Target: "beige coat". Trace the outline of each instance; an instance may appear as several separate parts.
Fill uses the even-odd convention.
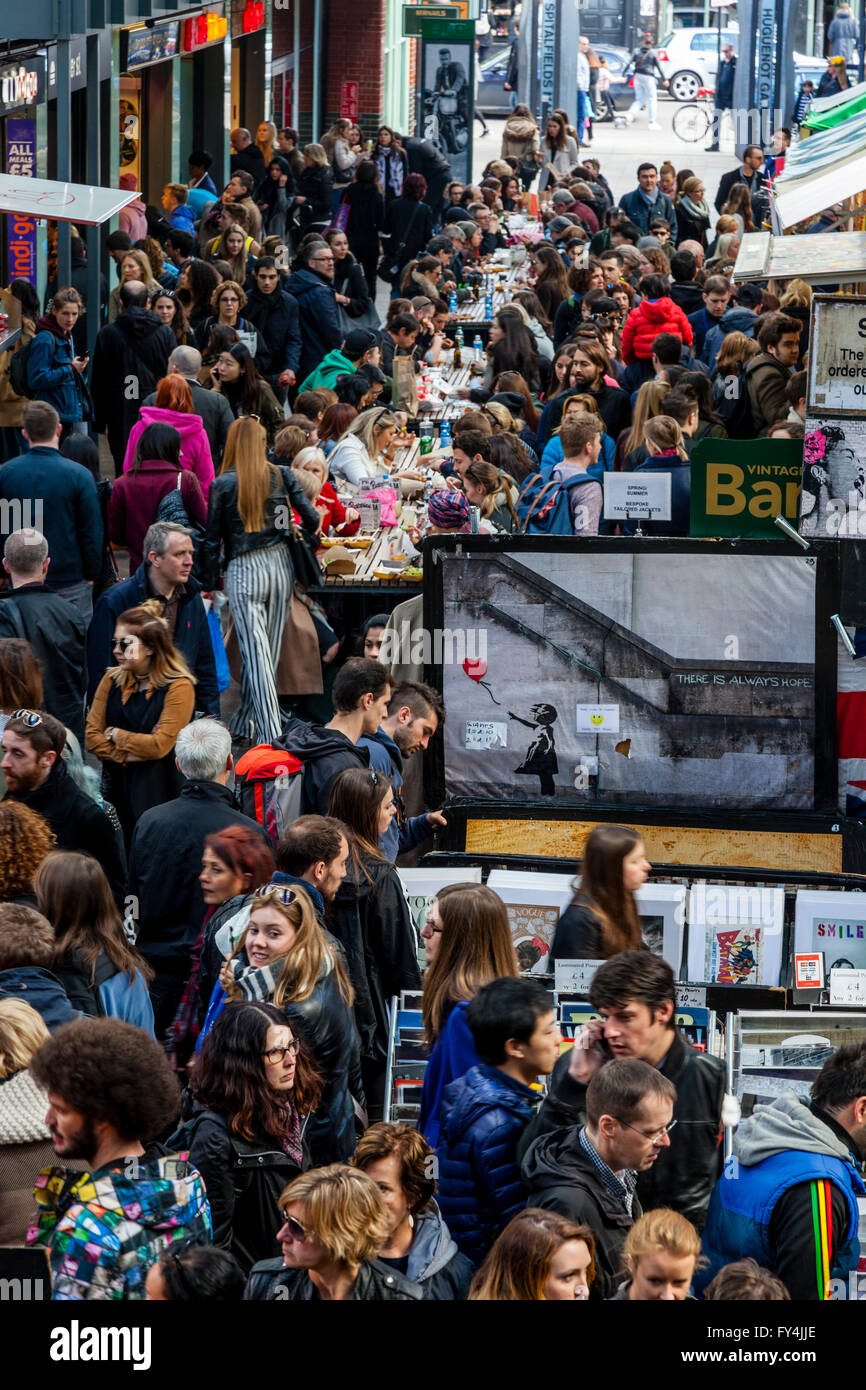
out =
[[[36,329],[32,319],[22,318],[22,335],[11,348],[0,354],[0,427],[13,428],[22,428],[24,409],[28,402],[26,398],[17,396],[12,389],[9,374],[9,366],[13,355],[35,336]]]
[[[506,120],[502,135],[501,154],[502,159],[515,158],[521,161],[531,161],[539,149],[539,131],[535,122],[523,117],[512,117]]]

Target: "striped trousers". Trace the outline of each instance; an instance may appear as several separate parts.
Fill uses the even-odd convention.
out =
[[[230,723],[231,732],[240,738],[251,738],[258,743],[272,742],[279,736],[283,723],[277,698],[276,675],[283,632],[289,611],[293,587],[293,567],[287,545],[282,544],[253,551],[230,560],[226,572],[226,591],[239,644],[241,663],[241,702]]]

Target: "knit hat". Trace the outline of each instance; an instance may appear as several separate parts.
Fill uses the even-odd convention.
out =
[[[661,248],[661,241],[655,236],[648,235],[640,238],[637,243],[637,250],[643,251],[653,247]]]
[[[437,490],[431,495],[428,507],[428,519],[430,524],[440,529],[463,532],[468,531],[470,514],[468,500],[462,492],[450,488]]]
[[[553,237],[561,237],[566,233],[573,230],[577,225],[574,219],[565,215],[561,215],[552,219],[547,228],[549,234]]]
[[[132,173],[124,173],[119,176],[118,184],[120,188],[126,191],[130,191],[137,190],[138,186],[138,180],[136,175]]]
[[[561,203],[564,205],[569,205],[573,203],[574,199],[571,193],[566,189],[557,189],[552,196],[552,203]]]
[[[479,230],[478,224],[469,220],[462,220],[457,223],[458,227],[462,230],[467,240],[471,238],[476,231]]]

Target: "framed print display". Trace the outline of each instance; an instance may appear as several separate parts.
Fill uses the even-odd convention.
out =
[[[824,956],[825,977],[829,980],[832,969],[866,969],[866,893],[835,891],[801,890],[796,894],[794,928],[794,950],[798,953],[822,952]]]
[[[784,889],[698,882],[690,889],[688,964],[687,972],[689,980],[728,985],[744,984],[774,986],[780,984],[784,915]]]
[[[521,973],[543,974],[550,970],[548,955],[560,914],[573,901],[572,876],[503,870],[493,870],[488,879],[488,886],[502,898],[508,912],[515,949]]]

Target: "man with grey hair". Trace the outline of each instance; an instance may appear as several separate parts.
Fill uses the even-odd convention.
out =
[[[137,822],[130,847],[128,891],[137,935],[137,945],[156,972],[150,991],[154,1010],[156,1035],[159,1039],[171,1023],[190,971],[192,950],[196,945],[206,907],[199,879],[205,838],[235,824],[251,829],[267,843],[267,835],[257,823],[236,810],[233,794],[227,785],[232,771],[231,738],[227,729],[214,719],[203,718],[181,729],[175,745],[176,764],[186,780],[177,799],[147,810]]]
[[[108,589],[96,603],[88,638],[88,697],[90,701],[106,669],[113,664],[112,644],[116,619],[120,614],[153,598],[159,599],[175,645],[196,678],[195,696],[197,712],[219,717],[220,707],[214,655],[207,615],[198,581],[192,576],[193,548],[190,530],[175,523],[156,521],[146,531],[143,546],[145,558],[133,576]]]
[[[186,380],[192,394],[193,410],[201,419],[210,444],[212,457],[215,465],[221,460],[229,427],[233,424],[234,417],[227,399],[221,392],[208,390],[199,384],[198,377],[202,363],[201,353],[195,347],[177,346],[168,358],[167,373],[180,375]],[[156,392],[152,392],[143,402],[143,406],[153,406],[156,402]]]
[[[13,587],[0,595],[0,638],[21,638],[30,643],[40,664],[43,684],[42,708],[62,722],[84,746],[84,701],[86,686],[86,647],[87,623],[79,608],[48,588],[45,582],[50,564],[48,543],[41,531],[25,528],[11,533],[5,541],[3,567]]]

